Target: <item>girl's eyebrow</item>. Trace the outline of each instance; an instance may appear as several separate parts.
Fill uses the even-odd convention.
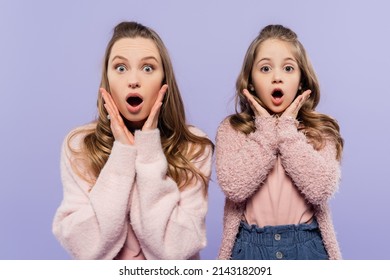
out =
[[[269,62],[267,61],[271,61],[271,59],[267,57],[263,57],[265,58],[262,58],[256,62],[256,65],[264,61]],[[288,57],[283,60],[285,61],[291,61],[297,63],[296,59],[292,57]]]
[[[284,59],[286,60],[284,61],[292,61],[296,63],[297,63],[297,62],[295,58],[288,57]]]
[[[268,61],[272,59],[266,57],[265,58],[261,58],[257,63],[259,63],[263,61]]]

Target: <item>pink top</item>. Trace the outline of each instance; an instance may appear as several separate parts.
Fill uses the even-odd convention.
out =
[[[62,147],[61,164],[61,173],[64,192],[63,200],[55,215],[53,223],[53,232],[60,242],[75,259],[199,259],[199,251],[206,246],[205,217],[207,210],[207,198],[204,193],[206,187],[201,180],[194,181],[180,192],[174,180],[167,176],[167,161],[162,150],[159,129],[150,131],[135,131],[135,146],[124,145],[115,141],[109,158],[92,186],[75,173],[72,164],[86,170],[83,160],[76,159],[69,149],[66,138]],[[205,176],[210,176],[212,151],[210,147],[202,156],[192,162]],[[73,148],[78,149],[86,134],[79,134],[70,141]],[[205,136],[198,128],[189,127],[194,134]],[[92,128],[97,124],[89,124],[80,129]]]
[[[260,227],[293,224],[305,223],[312,219],[313,213],[312,207],[304,200],[304,198],[293,183],[290,177],[287,176],[281,162],[280,156],[279,155],[272,170],[263,184],[253,196],[249,198],[246,204],[246,208],[244,213],[247,223],[251,225],[254,224]]]

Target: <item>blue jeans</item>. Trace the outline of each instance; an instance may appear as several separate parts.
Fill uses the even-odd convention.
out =
[[[236,260],[276,260],[280,259],[293,260],[324,260],[329,259],[328,255],[324,247],[321,235],[319,230],[317,221],[315,219],[309,224],[288,225],[276,226],[267,226],[260,228],[255,225],[249,226],[246,222],[241,222],[234,246],[232,252],[231,259]]]

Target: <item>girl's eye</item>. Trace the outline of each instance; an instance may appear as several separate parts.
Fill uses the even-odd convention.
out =
[[[153,67],[150,65],[146,65],[143,67],[143,71],[144,71],[148,73],[149,73],[153,71]]]
[[[125,66],[123,65],[119,65],[115,67],[116,71],[119,71],[117,72],[122,73],[126,71],[127,70]]]
[[[286,66],[285,69],[286,72],[292,72],[294,69],[294,67],[290,66]]]
[[[266,73],[270,71],[272,69],[268,66],[263,66],[259,69],[262,70],[260,71]]]

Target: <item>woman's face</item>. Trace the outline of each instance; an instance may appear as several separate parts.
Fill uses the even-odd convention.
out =
[[[123,38],[114,43],[109,57],[107,73],[110,88],[110,92],[115,103],[124,119],[128,123],[134,128],[141,128],[149,115],[152,108],[156,100],[164,78],[164,74],[162,62],[158,49],[154,42],[150,39],[138,37],[136,38]]]
[[[252,69],[251,75],[253,86],[257,96],[268,110],[276,114],[281,114],[293,101],[297,94],[300,83],[301,73],[297,62],[293,53],[293,48],[292,44],[276,39],[268,39],[261,44],[258,49],[256,55]]]

